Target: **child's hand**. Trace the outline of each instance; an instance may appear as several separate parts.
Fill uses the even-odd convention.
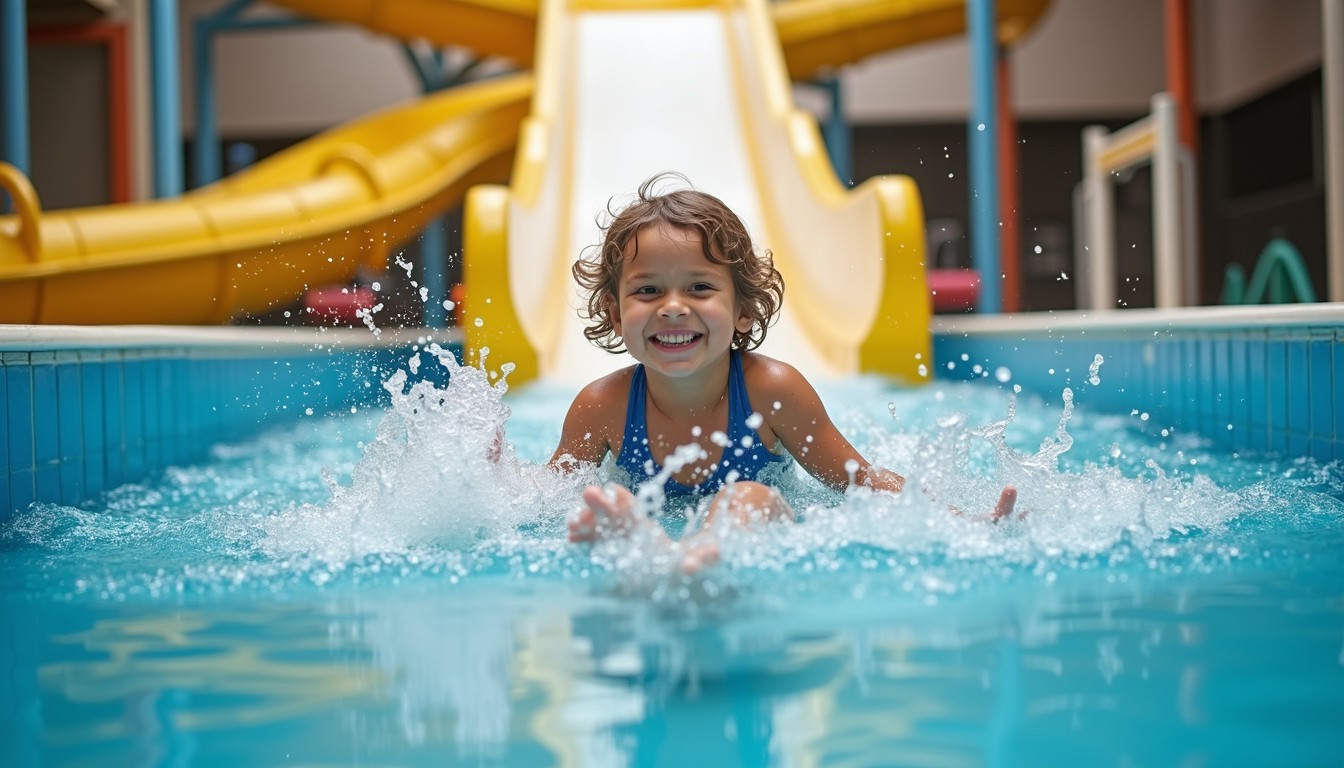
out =
[[[498,463],[502,455],[505,439],[503,428],[498,428],[490,444],[487,449],[486,456],[491,463]]]
[[[990,521],[997,523],[1005,518],[1009,517],[1013,512],[1017,497],[1017,492],[1015,487],[1010,485],[1005,487],[1002,492],[998,502],[995,506],[989,517]]]
[[[985,519],[996,524],[1012,515],[1015,507],[1017,496],[1017,489],[1011,485],[1004,488],[997,503]],[[967,516],[964,511],[954,506],[948,506],[949,512],[959,516]],[[930,499],[934,498],[927,488],[923,490]],[[1018,518],[1025,517],[1025,511]]]

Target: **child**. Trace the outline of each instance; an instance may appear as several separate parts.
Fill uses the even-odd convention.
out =
[[[870,465],[834,426],[812,385],[792,366],[754,352],[780,309],[784,285],[767,252],[757,253],[741,220],[716,197],[688,188],[658,194],[654,188],[673,173],[651,177],[639,187],[637,200],[616,215],[606,228],[600,248],[573,264],[574,277],[587,293],[586,338],[612,353],[627,351],[639,363],[590,382],[572,401],[550,466],[566,472],[613,457],[628,486],[589,487],[583,494],[584,505],[569,523],[571,542],[627,535],[640,525],[652,526],[655,535],[667,538],[660,526],[638,514],[632,489],[662,472],[666,495],[679,498],[711,497],[702,526],[681,545],[682,570],[691,573],[717,561],[716,523],[746,524],[793,519],[793,511],[776,489],[761,481],[792,457],[822,483],[841,491],[852,484],[897,494],[905,479],[894,472]],[[990,519],[1011,515],[1017,492],[1006,487]]]

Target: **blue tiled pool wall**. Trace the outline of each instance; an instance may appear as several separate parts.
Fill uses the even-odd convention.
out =
[[[388,347],[313,350],[213,349],[184,346],[156,348],[107,348],[47,351],[0,351],[0,494],[0,520],[5,520],[34,501],[77,504],[124,483],[139,480],[155,470],[204,458],[212,444],[235,440],[298,418],[308,409],[320,414],[386,399],[381,380],[391,366],[404,367],[405,350]],[[420,378],[443,376],[441,366],[422,366]]]
[[[179,346],[0,352],[0,520],[36,501],[76,504],[166,466],[202,459],[213,443],[240,439],[297,418],[308,409],[323,413],[386,400],[380,381],[392,368],[403,368],[408,346],[292,350],[279,354],[274,350]],[[1012,333],[945,332],[933,336],[936,378],[974,380],[1000,386],[1021,385],[1025,392],[1056,400],[1068,385],[1080,406],[1106,412],[1149,414],[1144,425],[1153,432],[1164,428],[1203,434],[1219,446],[1344,461],[1344,322],[1313,325],[1145,330],[1058,329]],[[1089,384],[1089,367],[1098,353],[1104,357],[1098,386]],[[424,365],[417,378],[445,378],[442,367]]]
[[[1274,327],[1176,328],[1157,330],[1053,330],[1008,334],[942,333],[934,335],[935,376],[942,379],[977,380],[1004,387],[1020,384],[1024,392],[1059,401],[1065,386],[1071,387],[1077,405],[1108,413],[1135,414],[1144,429],[1155,432],[1168,428],[1201,435],[1222,448],[1312,457],[1321,461],[1344,460],[1344,322],[1330,324]],[[1098,386],[1089,384],[1089,368],[1098,354],[1103,357]]]

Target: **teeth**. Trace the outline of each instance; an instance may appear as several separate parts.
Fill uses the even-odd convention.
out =
[[[692,333],[676,333],[674,334],[661,334],[654,336],[660,343],[672,345],[686,344],[695,339],[697,335]]]

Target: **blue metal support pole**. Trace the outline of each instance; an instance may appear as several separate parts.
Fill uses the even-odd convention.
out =
[[[968,126],[971,239],[973,263],[979,274],[981,283],[976,311],[985,314],[996,314],[1002,311],[1002,280],[999,246],[999,180],[995,153],[998,139],[998,87],[996,75],[998,48],[995,26],[996,11],[994,0],[967,0],[967,23],[970,40],[972,110]]]
[[[448,291],[445,270],[445,257],[446,241],[444,221],[441,216],[431,220],[424,229],[420,241],[421,285],[426,291],[422,323],[427,328],[446,328],[446,311],[444,303],[448,296]]]
[[[220,155],[216,93],[214,85],[214,41],[215,25],[212,19],[198,19],[194,28],[195,109],[196,117],[194,151],[194,187],[202,187],[220,178]]]
[[[255,0],[235,0],[215,14],[197,20],[194,29],[194,48],[196,105],[196,133],[193,156],[194,161],[193,186],[198,187],[217,181],[222,175],[220,158],[222,153],[218,125],[217,93],[215,87],[214,40],[217,34],[231,30],[282,29],[310,24],[307,20],[286,18],[238,19],[239,14],[252,4]]]
[[[830,97],[830,113],[823,125],[824,138],[833,167],[842,184],[851,187],[854,183],[852,176],[852,140],[844,112],[843,91],[841,79],[837,76],[828,78],[820,82],[821,86],[826,89]]]
[[[151,72],[154,175],[154,194],[160,198],[180,195],[183,190],[183,173],[179,57],[177,0],[151,0]]]
[[[3,77],[3,125],[3,159],[26,174],[30,174],[29,109],[27,58],[26,0],[2,0],[4,13],[0,18],[0,65]]]
[[[439,90],[442,86],[442,68],[435,66],[433,61],[427,63],[417,50],[409,44],[403,44],[402,49],[419,79],[423,93],[427,94]]]

